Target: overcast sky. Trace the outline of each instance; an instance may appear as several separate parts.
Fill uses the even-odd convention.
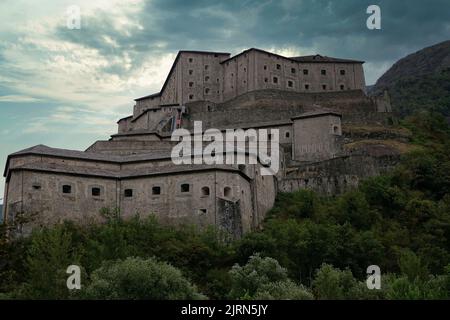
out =
[[[1,0],[0,8],[0,165],[3,169],[7,154],[38,144],[83,150],[97,139],[107,139],[116,129],[116,119],[131,114],[134,98],[159,91],[178,50],[209,50],[229,52],[235,54],[252,46],[290,56],[316,54],[365,60],[366,84],[371,84],[399,58],[427,46],[450,39],[450,19],[449,0],[368,1],[364,0],[231,0],[227,1],[195,0]],[[368,30],[366,26],[367,8],[371,3],[381,6],[382,30]],[[75,4],[81,9],[81,30],[68,30],[66,9]],[[0,180],[0,198],[3,198],[3,180]]]

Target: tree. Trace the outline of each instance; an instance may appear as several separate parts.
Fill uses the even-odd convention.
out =
[[[104,263],[103,266],[93,272],[91,276],[91,282],[83,293],[83,297],[93,299],[130,299],[173,300],[196,299],[205,299],[206,297],[199,293],[196,288],[185,278],[179,270],[164,262],[160,262],[153,258],[146,259],[129,257],[124,260]]]
[[[288,278],[287,271],[285,268],[281,267],[277,260],[269,257],[263,258],[257,253],[249,258],[247,264],[241,267],[238,264],[234,265],[230,272],[231,282],[232,287],[229,296],[232,299],[313,299],[312,295],[305,287],[296,284]]]

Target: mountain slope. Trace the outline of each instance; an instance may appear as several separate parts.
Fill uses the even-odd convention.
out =
[[[446,116],[450,116],[450,41],[446,41],[411,54],[395,63],[377,82],[374,87],[370,90],[370,94],[374,96],[382,94],[386,90],[390,93],[394,113],[395,112],[402,117],[424,109],[438,111]]]

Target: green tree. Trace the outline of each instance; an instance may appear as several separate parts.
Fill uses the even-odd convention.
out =
[[[240,267],[237,263],[230,271],[231,285],[231,290],[229,294],[229,298],[234,299],[313,299],[312,295],[305,287],[296,284],[288,278],[287,270],[281,266],[275,259],[267,257],[263,259],[258,253],[250,257],[246,265]]]
[[[153,258],[146,259],[129,257],[124,260],[104,263],[102,267],[94,271],[91,276],[91,281],[83,294],[84,298],[97,299],[140,299],[163,300],[206,299],[206,297],[199,293],[196,288],[185,278],[179,270],[164,262],[160,262]]]

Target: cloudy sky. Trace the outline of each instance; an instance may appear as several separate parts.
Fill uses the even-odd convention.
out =
[[[286,55],[303,55],[319,53],[324,55],[365,60],[366,84],[371,84],[399,58],[424,47],[450,38],[450,13],[448,0],[369,1],[363,0],[230,0],[226,1],[198,0],[1,0],[0,6],[0,166],[4,167],[7,154],[40,143],[54,147],[71,148],[83,150],[97,139],[107,139],[116,129],[116,120],[131,113],[134,98],[159,91],[177,51],[181,49],[226,51],[234,54],[252,46]],[[381,6],[382,30],[368,30],[366,26],[367,8],[371,3]],[[81,29],[67,29],[67,9],[75,4],[81,11]],[[3,197],[3,180],[0,180],[0,198]]]

